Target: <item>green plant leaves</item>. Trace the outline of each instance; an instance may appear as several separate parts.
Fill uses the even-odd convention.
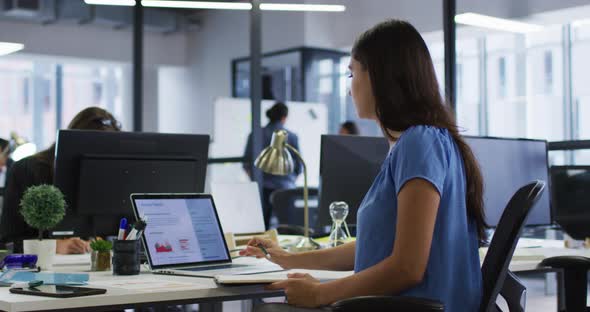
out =
[[[43,231],[54,227],[62,220],[65,215],[66,202],[65,201],[62,192],[52,185],[42,185],[29,187],[25,192],[20,203],[21,210],[20,211],[28,225],[41,231]]]
[[[110,241],[106,240],[95,240],[90,243],[90,247],[95,251],[99,252],[103,252],[110,251],[112,248],[112,244]]]

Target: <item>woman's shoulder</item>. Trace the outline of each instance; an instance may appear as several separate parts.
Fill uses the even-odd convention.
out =
[[[416,143],[425,144],[437,142],[446,142],[449,137],[449,133],[447,129],[432,126],[424,125],[417,125],[411,127],[404,131],[400,137],[399,142]]]

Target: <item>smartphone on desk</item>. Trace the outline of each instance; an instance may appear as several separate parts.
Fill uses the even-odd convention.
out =
[[[89,288],[85,287],[80,287],[61,285],[40,285],[40,286],[24,288],[10,288],[10,293],[20,294],[40,296],[60,298],[67,298],[85,296],[104,294],[106,293],[106,289]]]

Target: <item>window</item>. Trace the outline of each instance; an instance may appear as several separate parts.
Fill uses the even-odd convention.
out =
[[[553,61],[552,50],[551,52],[550,50],[545,52],[544,57],[544,92],[547,94],[552,94],[553,92]]]
[[[480,53],[477,39],[462,39],[457,42],[458,59],[456,65],[456,81],[457,95],[456,99],[457,107],[457,115],[458,125],[464,135],[475,135],[479,134],[481,125],[480,124],[481,103],[480,102]]]
[[[498,60],[498,97],[502,99],[507,97],[507,88],[506,67],[506,58],[501,56]]]
[[[590,55],[590,23],[574,23],[571,29],[571,36],[572,88],[572,95],[573,107],[572,112],[573,116],[572,120],[573,138],[577,140],[590,140],[590,88],[588,88],[590,77],[588,74],[590,71],[590,60],[587,55]],[[574,151],[574,163],[581,165],[590,165],[590,150]]]
[[[122,66],[114,64],[104,64],[98,65],[85,63],[83,64],[64,62],[57,63],[35,58],[20,59],[11,57],[0,59],[0,94],[2,94],[0,105],[0,137],[7,139],[12,131],[37,145],[38,150],[46,148],[55,141],[56,130],[61,127],[57,121],[62,120],[61,128],[65,128],[71,119],[81,110],[90,106],[98,106],[106,109],[113,113],[117,119],[123,120],[122,79]],[[59,74],[58,65],[63,68],[62,74],[63,82],[62,88],[58,90],[56,82]],[[58,91],[63,94],[61,103],[56,101]],[[62,116],[57,116],[58,111],[62,112]]]
[[[29,82],[33,73],[33,63],[13,59],[0,60],[0,93],[3,105],[0,115],[0,137],[4,138],[8,138],[11,131],[15,131],[21,136],[31,139],[33,138],[33,121],[32,110],[29,109],[30,95],[30,86]]]

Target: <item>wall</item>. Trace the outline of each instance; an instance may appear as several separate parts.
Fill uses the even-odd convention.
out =
[[[231,96],[231,59],[247,56],[249,52],[249,16],[248,12],[232,11],[208,11],[203,13],[201,17],[202,25],[201,29],[189,35],[188,46],[188,73],[181,74],[189,78],[190,100],[185,99],[176,103],[160,103],[160,109],[175,110],[184,116],[180,120],[173,112],[160,119],[159,130],[213,134],[213,105],[216,98]],[[263,51],[270,51],[298,46],[304,44],[303,23],[303,14],[272,12],[264,12],[262,18],[263,39],[262,44]]]
[[[590,4],[587,0],[561,0],[557,1],[553,0],[522,0],[518,1],[513,1],[515,6],[513,14],[510,15],[510,17],[518,17],[530,15],[537,14],[549,11],[559,10],[581,6],[585,6]]]
[[[442,30],[442,0],[437,1],[429,0],[367,0],[363,1],[353,0],[307,0],[306,3],[318,3],[345,4],[347,8],[346,12],[333,14],[317,13],[305,13],[305,45],[331,48],[345,48],[351,46],[355,37],[378,22],[391,18],[409,20],[421,33]],[[548,11],[584,5],[588,5],[588,0],[520,0],[516,1],[506,0],[457,0],[457,13],[473,12],[506,18],[517,18]]]
[[[158,126],[158,131],[163,132],[188,133],[194,132],[191,126],[195,123],[195,118],[192,114],[187,112],[194,102],[191,95],[192,84],[189,70],[185,67],[161,67],[158,71]]]
[[[442,1],[422,0],[409,0],[399,1],[379,0],[357,1],[352,0],[344,1],[333,1],[307,0],[308,3],[339,3],[347,5],[347,10],[342,13],[305,13],[305,45],[329,48],[345,48],[351,46],[358,35],[378,22],[391,18],[405,19],[413,23],[422,33],[442,28]]]
[[[213,104],[216,97],[226,97],[231,95],[231,60],[249,54],[249,16],[247,12],[225,11],[204,11],[201,15],[201,29],[190,33],[166,35],[146,33],[145,44],[145,66],[154,68],[146,70],[146,85],[144,121],[146,129],[171,132],[202,133],[213,133]],[[310,3],[339,3],[347,5],[347,11],[343,13],[295,13],[263,12],[263,50],[268,51],[305,45],[340,49],[350,47],[357,35],[377,22],[389,18],[401,18],[409,20],[423,33],[442,29],[442,1],[422,0],[305,0]],[[111,29],[85,25],[40,25],[15,22],[0,21],[0,40],[22,42],[26,44],[25,53],[32,54],[131,63],[131,33],[129,29],[115,31]],[[587,4],[587,0],[523,0],[519,1],[501,0],[458,0],[457,7],[458,13],[472,11],[502,17],[517,17],[552,10]],[[164,70],[155,68],[160,65],[171,66]]]
[[[46,25],[18,22],[0,21],[0,41],[16,42],[25,44],[23,53],[99,60],[132,63],[132,33],[129,29],[123,30],[115,30],[104,27],[98,27],[89,25],[55,24]],[[165,35],[150,33],[146,33],[144,44],[144,60],[146,64],[160,64],[182,66],[186,64],[186,34]]]
[[[159,118],[159,130],[213,134],[213,104],[216,97],[226,97],[231,95],[231,60],[249,54],[249,18],[247,12],[207,11],[201,16],[202,29],[189,35],[187,56],[188,72],[181,74],[189,78],[190,95],[175,103],[160,103],[160,113],[164,109],[179,111]],[[348,7],[345,13],[289,13],[263,12],[263,50],[268,51],[304,45],[308,46],[344,49],[351,46],[356,36],[379,21],[389,18],[398,18],[410,20],[421,32],[430,32],[442,29],[442,1],[422,0],[306,0],[307,3],[321,3],[344,4]],[[514,17],[585,4],[586,0],[567,0],[563,1],[543,0],[525,0],[521,1],[501,0],[490,1],[482,0],[458,0],[457,7],[458,12],[477,12],[502,17]]]
[[[25,57],[30,57],[64,61],[85,63],[93,61],[124,63],[124,85],[125,117],[123,121],[126,129],[132,129],[133,112],[132,105],[133,78],[132,73],[132,33],[130,29],[117,30],[89,25],[55,24],[46,25],[7,21],[0,21],[0,41],[19,42],[25,45],[24,50],[16,54]],[[166,65],[175,66],[185,66],[187,58],[187,33],[166,35],[146,32],[144,39],[144,84],[143,123],[145,131],[158,131],[159,109],[158,102],[158,66]]]

